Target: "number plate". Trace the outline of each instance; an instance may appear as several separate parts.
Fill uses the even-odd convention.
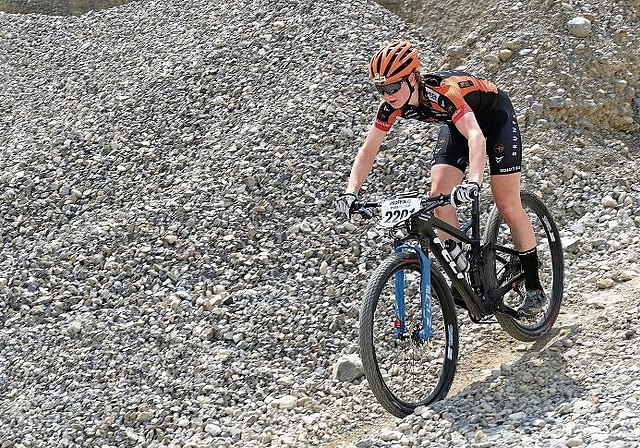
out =
[[[381,203],[381,218],[379,224],[382,227],[391,227],[409,218],[414,213],[420,209],[421,202],[420,198],[396,198],[398,199],[386,200]]]

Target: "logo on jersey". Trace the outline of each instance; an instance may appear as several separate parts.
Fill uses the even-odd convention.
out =
[[[466,81],[462,81],[458,82],[458,86],[461,88],[468,88],[473,86],[474,85],[473,81],[469,80],[464,80]]]
[[[437,103],[440,97],[440,96],[438,93],[431,89],[427,88],[425,88],[426,93],[429,100]]]
[[[505,151],[505,146],[501,143],[496,143],[494,147],[494,152],[496,155],[503,154]]]

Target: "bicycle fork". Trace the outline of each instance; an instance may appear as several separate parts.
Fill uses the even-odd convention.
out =
[[[418,339],[422,341],[426,340],[433,336],[433,332],[431,323],[432,319],[431,292],[431,260],[424,253],[420,246],[407,244],[396,247],[395,252],[397,253],[407,250],[411,250],[415,252],[419,261],[421,272],[420,288],[421,304],[421,321],[422,327],[417,334]],[[394,334],[394,339],[403,339],[407,334],[406,321],[405,296],[405,279],[404,273],[401,269],[394,274],[394,278],[396,309],[396,318],[394,324],[395,329]]]

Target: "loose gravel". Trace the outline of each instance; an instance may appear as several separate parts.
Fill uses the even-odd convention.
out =
[[[513,18],[529,13],[513,51],[517,60],[487,58],[485,54],[511,47],[493,45],[488,21],[476,34],[477,59],[450,46],[441,51],[426,29],[415,27],[372,1],[140,1],[75,17],[0,14],[0,447],[457,446],[638,446],[639,357],[638,326],[640,191],[637,170],[637,71],[620,72],[615,84],[590,81],[595,107],[625,104],[600,121],[587,114],[581,122],[566,99],[571,79],[550,61],[584,45],[576,70],[620,45],[615,57],[636,58],[637,4],[625,14],[599,7],[585,45],[564,25],[589,5],[546,2],[544,10],[514,9]],[[366,221],[345,222],[333,212],[333,199],[344,187],[352,159],[371,121],[378,99],[366,76],[367,57],[384,42],[402,36],[418,44],[424,61],[467,66],[496,79],[513,93],[525,136],[524,185],[548,202],[561,228],[567,262],[565,308],[552,335],[536,344],[522,344],[507,338],[497,325],[478,326],[461,319],[461,371],[453,395],[400,421],[387,416],[374,399],[357,365],[357,319],[367,274],[390,250],[390,241]],[[390,133],[367,184],[368,195],[427,188],[429,160],[438,129],[404,121]],[[538,39],[542,13],[557,26]],[[615,44],[616,30],[626,30],[624,44]]]

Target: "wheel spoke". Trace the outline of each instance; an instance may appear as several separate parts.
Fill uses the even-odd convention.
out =
[[[427,340],[420,340],[419,333],[422,328],[422,315],[420,295],[420,270],[416,259],[413,264],[393,263],[369,285],[361,317],[360,342],[361,355],[368,382],[382,405],[395,415],[403,416],[411,412],[416,406],[428,404],[445,396],[452,382],[457,356],[457,327],[453,305],[448,303],[446,312],[441,302],[442,286],[432,289],[432,337]],[[400,269],[404,272],[405,319],[406,331],[404,338],[395,338],[395,328],[393,324],[396,318],[394,273]],[[446,332],[447,325],[455,326],[455,333]],[[455,359],[447,359],[447,352],[455,352]]]

